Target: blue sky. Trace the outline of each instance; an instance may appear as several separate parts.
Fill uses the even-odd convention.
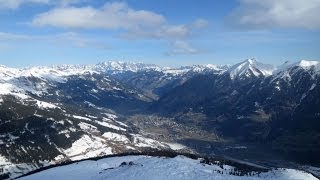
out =
[[[199,1],[189,0],[131,0],[122,1],[92,0],[0,0],[0,64],[16,67],[38,65],[67,64],[92,64],[103,61],[111,60],[138,61],[173,66],[195,64],[232,64],[247,58],[256,58],[262,62],[278,65],[287,60],[294,61],[305,59],[320,60],[320,0],[230,0],[226,1],[214,0],[203,0]]]

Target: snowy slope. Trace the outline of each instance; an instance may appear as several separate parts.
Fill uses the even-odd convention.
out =
[[[6,157],[0,153],[0,166],[5,174],[8,174],[11,179],[48,165],[57,164],[71,160],[73,161],[108,155],[134,151],[137,152],[142,151],[146,148],[161,149],[170,149],[172,145],[148,138],[140,134],[133,133],[129,126],[117,120],[117,116],[113,114],[108,114],[104,113],[104,117],[96,117],[88,114],[84,116],[76,115],[71,116],[67,114],[65,120],[55,121],[51,128],[57,130],[59,130],[57,135],[52,136],[51,134],[42,133],[36,136],[45,136],[47,142],[47,146],[45,143],[40,144],[36,139],[29,139],[30,143],[24,144],[18,143],[19,139],[23,138],[24,134],[22,133],[21,137],[9,134],[10,141],[1,132],[0,136],[6,141],[0,141],[0,145],[4,145],[7,144],[6,149],[13,148],[13,151],[18,151],[20,156],[33,158],[33,162],[12,162],[11,157]],[[56,157],[36,160],[37,157],[32,157],[36,151],[50,145],[50,150],[57,152]],[[58,145],[56,141],[52,139],[59,135],[61,139],[67,143],[72,137],[73,141],[68,148]],[[28,122],[23,130],[34,134],[38,133],[30,126],[31,122]],[[74,124],[71,127],[67,126],[58,128],[57,127],[68,123]],[[78,139],[74,136],[78,133],[82,134]],[[103,122],[107,129],[98,125]],[[179,144],[175,144],[181,149],[186,148]],[[38,155],[40,156],[42,152],[40,151]],[[131,130],[131,134],[127,132]],[[42,115],[38,115],[37,116],[42,117]],[[44,129],[48,127],[41,127]]]
[[[219,180],[227,179],[230,180],[257,180],[261,179],[270,180],[274,180],[278,179],[285,180],[316,180],[316,178],[310,174],[301,171],[290,169],[278,169],[267,172],[258,173],[253,171],[250,176],[247,175],[243,176],[229,175],[235,170],[233,166],[224,165],[221,167],[217,165],[209,165],[200,163],[200,160],[191,159],[184,156],[178,156],[173,158],[142,156],[125,156],[123,157],[117,157],[107,158],[96,161],[85,161],[64,166],[54,168],[21,178],[24,180],[39,180],[62,179],[71,180],[75,179],[80,180],[89,180],[106,179],[121,180],[125,179],[136,180],[158,180],[156,179],[193,180],[197,179],[202,180],[212,179]]]
[[[0,95],[12,95],[20,97],[21,99],[25,99],[29,97],[29,94],[38,95],[45,93],[48,88],[54,83],[57,82],[62,83],[66,81],[66,77],[74,75],[81,75],[87,73],[91,74],[96,72],[89,67],[83,66],[68,66],[46,67],[35,67],[19,69],[13,68],[9,68],[4,66],[0,66]]]

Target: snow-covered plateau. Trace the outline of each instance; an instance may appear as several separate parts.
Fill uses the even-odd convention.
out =
[[[158,180],[162,179],[173,180],[210,180],[208,179],[217,180],[268,180],[317,180],[317,178],[310,174],[302,171],[290,169],[276,169],[265,172],[251,172],[245,175],[236,175],[237,171],[234,167],[227,165],[206,164],[201,162],[201,159],[193,159],[183,156],[177,156],[173,158],[163,157],[139,156],[124,156],[122,157],[115,157],[107,158],[95,161],[89,160],[79,162],[64,166],[57,167],[46,170],[27,176],[20,178],[23,180],[53,180],[57,179],[72,180],[101,180],[105,179],[120,180],[126,179],[131,180]]]

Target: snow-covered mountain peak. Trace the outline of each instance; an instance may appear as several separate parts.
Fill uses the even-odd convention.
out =
[[[164,67],[158,66],[154,64],[147,64],[139,62],[134,62],[112,61],[107,61],[98,64],[94,66],[94,70],[101,72],[106,72],[114,74],[117,74],[125,72],[131,72],[152,71],[156,71],[161,72],[165,74],[176,76],[178,75],[182,75],[189,72],[194,72],[215,71],[221,71],[224,69],[212,64],[204,65],[180,66],[182,67]]]
[[[298,62],[294,65],[297,66],[298,66],[304,69],[305,70],[309,70],[313,68],[314,68],[315,73],[320,74],[320,62],[318,61],[316,61],[302,60]]]
[[[319,65],[319,61],[314,61],[302,60],[299,62],[299,66],[302,67],[307,67]]]
[[[92,74],[95,73],[99,73],[90,66],[86,66],[74,65],[73,66],[69,65],[63,65],[61,66],[37,66],[29,68],[19,69],[20,73],[15,75],[17,76],[15,77],[36,77],[41,79],[46,80],[60,81],[64,79],[64,77],[75,75],[80,75],[88,73]]]
[[[306,71],[315,73],[316,74],[320,74],[320,65],[319,61],[312,61],[304,60],[300,60],[300,61],[292,63],[288,61],[277,67],[273,74],[274,75],[273,80],[280,79],[285,79],[286,81],[290,81],[292,76],[302,70]]]
[[[162,69],[158,66],[153,64],[146,64],[139,62],[132,62],[114,61],[106,61],[108,62],[97,63],[99,64],[95,65],[95,69],[99,71],[113,71],[116,73],[123,72],[127,71],[136,72],[147,70],[155,70],[159,71]]]
[[[225,71],[226,69],[217,65],[211,64],[207,64],[205,65],[194,65],[191,67],[193,72],[202,72],[207,70],[212,71]]]
[[[219,66],[212,64],[206,64],[205,67],[208,68],[213,69],[220,70],[223,69]]]
[[[253,64],[257,63],[257,60],[254,58],[250,59],[246,59],[244,62],[251,64]]]
[[[12,68],[2,65],[0,65],[0,73],[12,71],[17,70],[19,69],[13,68]]]
[[[315,71],[318,72],[320,71],[320,62],[318,61],[301,60],[300,61],[292,63],[291,63],[288,61],[287,61],[283,64],[277,67],[277,71],[276,69],[275,74],[277,74],[281,72],[284,72],[289,71],[294,68],[301,68],[305,70],[310,70],[311,68],[315,68]]]
[[[3,69],[7,67],[3,65],[0,65],[0,69]]]
[[[244,61],[234,65],[229,68],[228,71],[230,75],[231,79],[247,77],[249,77],[253,76],[258,77],[262,76],[264,77],[272,75],[273,71],[274,71],[274,67],[271,65],[261,63],[254,59],[248,59]]]
[[[98,73],[93,69],[89,66],[53,66],[49,67],[45,66],[38,66],[27,68],[8,68],[4,66],[0,66],[0,95],[12,95],[17,96],[23,99],[29,98],[28,94],[33,94],[40,95],[44,93],[48,87],[48,84],[56,82],[62,83],[65,82],[68,76],[76,75],[80,75]]]
[[[208,65],[199,65],[183,66],[175,68],[168,67],[162,68],[161,67],[161,72],[163,72],[163,73],[175,76],[183,75],[189,73],[195,73],[212,72],[217,72],[219,73],[225,71],[225,69],[219,67],[219,66],[211,64],[206,64]]]
[[[13,76],[18,73],[19,73],[19,70],[14,68],[10,68],[2,65],[0,65],[0,80],[7,79]]]

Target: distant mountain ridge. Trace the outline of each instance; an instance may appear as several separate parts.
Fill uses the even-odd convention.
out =
[[[51,74],[54,76],[67,76],[86,73],[119,73],[128,72],[155,71],[162,72],[166,74],[180,75],[191,71],[194,72],[202,72],[206,70],[218,71],[223,72],[229,72],[232,79],[238,76],[246,75],[250,74],[256,76],[269,76],[279,72],[291,68],[298,66],[304,68],[310,68],[314,66],[319,73],[319,68],[320,64],[319,61],[314,61],[302,60],[297,62],[291,63],[287,62],[277,67],[269,64],[264,64],[255,59],[247,59],[232,66],[222,66],[210,64],[202,65],[197,65],[183,66],[175,68],[167,67],[163,67],[153,64],[147,64],[140,62],[109,61],[104,62],[93,65],[67,65],[45,66],[38,66],[27,68],[11,68],[1,65],[0,66],[1,78],[15,74],[15,76],[31,76],[46,75]]]
[[[39,66],[27,68],[11,68],[3,66],[0,66],[0,80],[3,84],[0,86],[3,90],[0,94],[4,94],[9,91],[21,89],[22,87],[12,86],[12,83],[7,84],[8,81],[12,82],[20,78],[28,78],[32,77],[39,78],[45,81],[56,81],[60,82],[64,81],[65,77],[76,75],[91,74],[103,74],[115,76],[121,80],[127,79],[127,77],[130,73],[147,75],[148,74],[155,75],[156,73],[157,78],[152,80],[159,83],[169,84],[175,80],[179,79],[182,76],[183,81],[176,83],[180,84],[193,75],[206,73],[229,74],[231,79],[240,78],[240,79],[254,77],[267,77],[273,75],[280,75],[284,76],[288,70],[296,67],[300,67],[306,69],[314,68],[318,74],[320,71],[320,66],[318,61],[308,61],[304,60],[294,63],[286,63],[278,67],[275,67],[271,65],[261,63],[254,59],[248,59],[232,66],[219,66],[210,64],[204,65],[183,66],[176,68],[162,67],[152,64],[137,63],[133,62],[113,61],[109,61],[92,65],[71,65],[49,66]],[[139,79],[129,80],[132,81],[140,81],[146,77],[141,77],[134,76]],[[158,82],[158,80],[162,80],[167,78],[167,82]],[[156,87],[147,87],[147,91],[153,88],[156,89]],[[154,95],[159,95],[159,93],[150,93]],[[142,85],[138,88],[145,88]],[[32,91],[32,89],[24,89],[26,90]],[[135,84],[128,83],[134,86]]]

